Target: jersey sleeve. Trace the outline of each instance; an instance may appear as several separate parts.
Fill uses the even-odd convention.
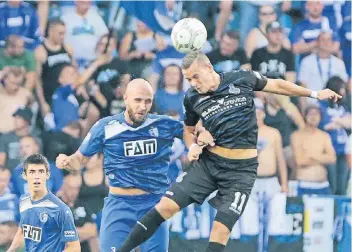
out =
[[[175,120],[173,120],[173,129],[174,137],[182,140],[183,138],[183,126],[184,126],[183,122]]]
[[[81,145],[79,148],[79,150],[84,156],[89,157],[90,157],[97,153],[102,151],[103,147],[104,135],[104,128],[102,124],[103,124],[100,119],[97,123],[95,123],[86,136]]]
[[[74,219],[71,210],[67,207],[66,207],[62,209],[61,214],[61,223],[59,223],[61,227],[60,241],[63,242],[70,242],[78,240],[78,233],[74,224]]]
[[[184,123],[186,126],[195,126],[198,122],[200,118],[196,112],[194,111],[191,103],[187,95],[187,93],[184,99],[184,112],[185,116]]]
[[[267,77],[266,77],[258,72],[256,71],[248,70],[252,78],[250,78],[251,80],[250,82],[252,86],[254,92],[255,91],[262,91],[265,87],[267,83]]]

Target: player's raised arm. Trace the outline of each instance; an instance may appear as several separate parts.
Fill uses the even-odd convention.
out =
[[[90,158],[85,156],[78,150],[72,155],[68,156],[64,154],[60,154],[56,159],[56,166],[61,169],[66,169],[70,171],[78,171],[84,167],[86,165]]]
[[[19,227],[16,233],[13,241],[10,247],[7,251],[8,252],[15,252],[18,248],[23,247],[24,241],[21,227]]]
[[[65,248],[66,249],[62,252],[81,252],[81,248],[80,243],[77,239],[77,241],[67,242]]]
[[[300,86],[291,82],[280,79],[268,79],[267,83],[263,90],[261,91],[272,93],[285,95],[290,96],[295,96],[310,97],[321,100],[327,100],[329,99],[334,101],[335,102],[336,102],[343,97],[339,95],[333,91],[329,89],[325,89],[317,92]]]

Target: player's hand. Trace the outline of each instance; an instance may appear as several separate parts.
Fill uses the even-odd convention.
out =
[[[202,153],[203,149],[206,145],[200,146],[197,144],[193,144],[190,148],[187,155],[188,159],[192,162],[193,161],[195,161],[199,159],[199,155]]]
[[[71,161],[71,158],[68,156],[64,154],[59,154],[59,155],[56,159],[56,167],[60,169],[69,169]]]
[[[206,131],[201,132],[197,138],[197,144],[201,146],[206,145],[215,146],[215,141],[213,137],[210,133],[211,132],[204,130]]]
[[[329,89],[325,89],[318,92],[318,99],[321,100],[331,100],[335,102],[336,102],[342,98],[342,96]]]
[[[288,185],[286,184],[287,185],[282,185],[281,188],[281,192],[282,192],[286,194],[289,192]]]

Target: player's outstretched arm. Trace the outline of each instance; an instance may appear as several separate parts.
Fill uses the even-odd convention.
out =
[[[56,166],[60,169],[66,169],[70,171],[78,171],[84,167],[86,165],[90,158],[85,156],[78,150],[72,155],[68,156],[64,154],[59,154],[59,155],[56,159]]]
[[[325,89],[317,92],[300,86],[291,82],[280,79],[268,79],[268,81],[266,85],[262,91],[266,92],[285,95],[290,96],[295,96],[310,97],[315,98],[321,100],[332,100],[336,102],[343,97],[339,95],[333,91],[329,89]]]
[[[80,241],[78,240],[76,241],[66,242],[65,250],[62,252],[81,252],[81,250]]]
[[[16,233],[13,241],[10,247],[7,251],[8,252],[15,252],[18,248],[23,247],[24,242],[23,238],[22,229],[20,228],[19,227]]]

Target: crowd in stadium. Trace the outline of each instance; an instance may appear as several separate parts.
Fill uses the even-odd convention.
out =
[[[183,97],[189,86],[182,74],[180,64],[184,55],[175,50],[171,44],[170,36],[153,27],[149,27],[145,18],[131,15],[115,2],[101,1],[50,1],[24,2],[20,0],[0,2],[0,234],[0,252],[9,246],[18,227],[18,201],[20,196],[28,190],[22,176],[23,168],[21,164],[25,158],[35,153],[42,153],[50,160],[51,170],[48,188],[72,208],[83,251],[98,251],[99,220],[108,188],[107,180],[103,171],[103,156],[97,153],[79,175],[55,168],[55,160],[59,153],[70,155],[75,152],[91,127],[98,119],[124,111],[123,95],[127,83],[134,78],[144,78],[150,82],[155,91],[152,113],[165,114],[183,121]],[[154,8],[174,22],[184,17],[197,17],[206,25],[208,32],[208,42],[203,48],[218,73],[250,68],[270,78],[282,78],[314,90],[329,88],[343,96],[342,101],[336,104],[305,98],[290,99],[286,97],[258,92],[256,101],[259,130],[258,148],[260,152],[273,143],[276,160],[271,162],[259,155],[259,168],[263,176],[278,172],[280,184],[271,191],[288,193],[291,189],[288,181],[297,181],[296,196],[308,193],[346,195],[348,190],[351,162],[351,1],[281,1],[211,1],[207,2],[187,1],[161,1],[163,8]],[[169,176],[173,181],[188,166],[187,150],[180,139],[174,143],[170,164]],[[316,188],[316,192],[305,190],[305,186]]]

